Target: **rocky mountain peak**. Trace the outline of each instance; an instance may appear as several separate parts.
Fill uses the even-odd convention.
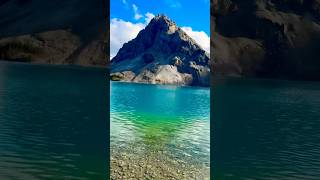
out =
[[[156,16],[150,21],[149,26],[154,26],[166,28],[174,27],[177,28],[176,23],[169,19],[170,18],[165,15],[161,14],[160,14]]]
[[[136,38],[124,44],[115,57],[111,61],[111,71],[117,78],[115,79],[128,81],[154,83],[173,84],[196,85],[209,85],[209,78],[210,70],[209,66],[210,60],[207,53],[190,37],[179,27],[171,20],[166,15],[161,14],[156,16],[155,16],[145,28],[139,32]]]
[[[158,14],[160,15],[156,15],[150,22],[146,28],[146,29],[151,31],[155,33],[173,34],[176,33],[182,40],[189,41],[193,44],[197,44],[194,40],[187,35],[181,28],[177,26],[178,25],[167,16],[163,14]]]

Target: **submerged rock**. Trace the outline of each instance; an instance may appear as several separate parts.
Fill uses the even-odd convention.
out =
[[[164,154],[158,151],[154,151],[147,149],[143,152],[137,151],[137,142],[127,147],[119,149],[116,147],[111,147],[110,175],[110,179],[126,179],[130,178],[135,179],[159,179],[163,180],[172,179],[198,179],[205,180],[209,179],[210,173],[210,167],[203,164],[198,164],[185,157],[181,159],[172,158],[172,154],[168,152]]]

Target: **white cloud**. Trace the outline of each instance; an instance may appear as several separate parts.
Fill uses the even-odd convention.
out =
[[[155,15],[149,12],[148,11],[145,15],[145,22],[146,24],[150,22],[152,19],[153,17],[154,19]]]
[[[149,12],[147,12],[144,18],[145,22],[143,23],[134,23],[120,19],[114,18],[111,20],[110,27],[110,59],[112,59],[123,45],[125,43],[135,38],[140,31],[145,28],[145,27],[155,15]]]
[[[114,57],[117,53],[119,49],[123,46],[123,44],[135,38],[141,29],[142,30],[145,26],[145,24],[141,23],[133,23],[125,21],[121,19],[119,19],[115,18],[111,20],[110,27],[110,59]]]
[[[134,19],[137,20],[138,20],[143,17],[140,13],[137,6],[134,4],[132,5],[134,12]]]
[[[127,1],[126,0],[122,0],[122,3],[126,5],[127,5]]]
[[[181,29],[186,32],[189,36],[197,42],[197,44],[199,44],[203,49],[209,53],[210,53],[210,37],[203,31],[193,31],[191,27],[182,27]]]

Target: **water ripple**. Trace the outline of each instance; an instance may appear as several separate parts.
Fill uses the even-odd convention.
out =
[[[102,146],[92,143],[92,138],[99,138],[95,132],[100,131],[98,127],[106,121],[105,116],[100,112],[105,112],[103,104],[99,104],[106,88],[99,83],[104,81],[104,73],[99,71],[88,69],[75,69],[5,63],[0,62],[0,179],[100,179],[105,176],[105,172],[101,164],[104,164],[104,156],[96,154]],[[90,131],[87,127],[98,121],[102,122]],[[94,153],[87,149],[87,145],[96,150]],[[87,104],[98,105],[95,107],[88,107]]]
[[[209,116],[210,108],[209,104],[210,98],[209,94],[209,89],[203,88],[198,88],[156,85],[134,84],[113,82],[111,85],[111,145],[111,158],[118,162],[131,162],[128,160],[121,160],[115,157],[124,157],[121,153],[127,156],[133,155],[137,158],[141,158],[148,159],[153,157],[164,158],[167,165],[171,168],[172,172],[179,170],[177,166],[169,166],[177,162],[194,166],[193,171],[200,171],[205,180],[209,177],[208,173],[210,152],[210,125]],[[111,167],[113,174],[116,167]],[[150,166],[156,168],[156,163]],[[122,152],[116,151],[120,148]],[[179,169],[185,173],[186,170]]]
[[[219,179],[231,178],[238,179],[319,179],[320,175],[320,111],[320,84],[313,82],[302,82],[267,80],[235,79],[229,79],[224,82],[215,86],[214,93],[214,120],[215,126],[213,139],[215,143],[214,160],[214,176]]]

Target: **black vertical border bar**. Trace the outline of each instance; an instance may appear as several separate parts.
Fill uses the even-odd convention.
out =
[[[214,31],[214,26],[213,7],[213,0],[210,0],[209,6],[210,6],[209,14],[210,16],[210,70],[211,74],[210,81],[210,123],[210,179],[213,179],[214,159],[214,123],[213,112],[214,104],[214,70],[215,72],[214,65],[213,49]]]
[[[105,109],[107,116],[106,123],[106,140],[103,142],[105,145],[104,151],[106,152],[105,162],[106,164],[105,169],[106,167],[106,179],[110,179],[110,78],[109,80],[110,74],[110,68],[109,70],[110,64],[110,14],[110,0],[101,0],[102,2],[103,13],[105,21],[104,21],[103,25],[105,26],[104,45],[105,56],[107,63],[105,79],[106,81],[106,89],[105,89],[107,98],[103,99],[106,101],[106,105]]]

